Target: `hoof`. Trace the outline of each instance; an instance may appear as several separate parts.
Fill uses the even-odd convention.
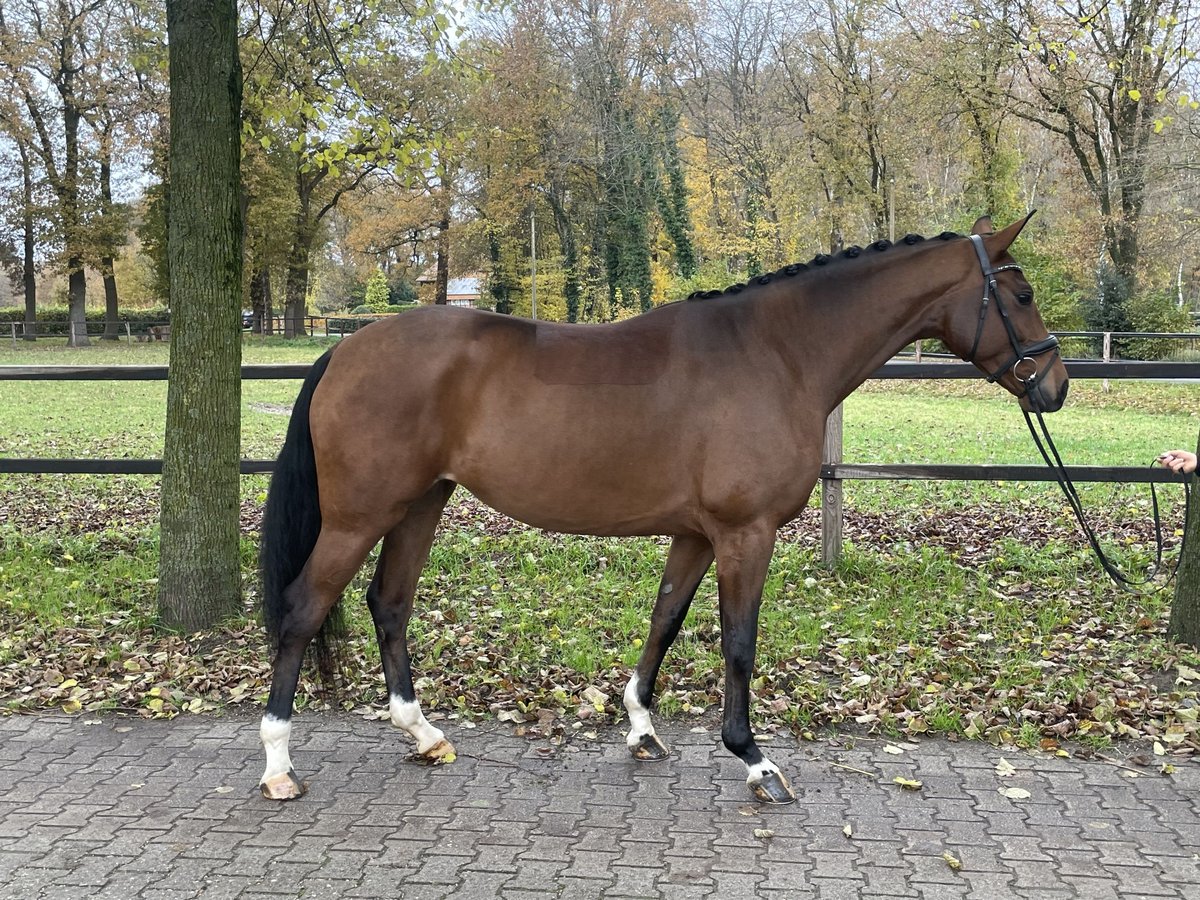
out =
[[[764,803],[785,804],[794,802],[796,797],[786,778],[779,772],[770,772],[765,774],[759,782],[749,785],[757,799]]]
[[[641,736],[636,743],[630,746],[631,753],[634,758],[643,761],[661,761],[668,757],[668,750],[664,743],[654,734],[647,734]]]
[[[267,799],[285,801],[299,798],[307,792],[307,783],[301,783],[293,769],[288,772],[274,776],[260,784],[262,795]]]
[[[439,763],[448,763],[454,761],[456,754],[453,745],[444,738],[427,750],[419,754],[421,758],[428,762]]]

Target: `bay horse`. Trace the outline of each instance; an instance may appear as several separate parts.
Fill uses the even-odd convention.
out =
[[[495,509],[537,528],[580,535],[672,535],[647,641],[623,697],[629,717],[628,747],[636,759],[662,759],[669,751],[656,735],[649,711],[660,666],[710,565],[716,561],[725,683],[722,741],[746,766],[748,787],[762,802],[790,802],[796,796],[783,773],[759,750],[750,727],[749,696],[762,591],[778,528],[802,511],[819,476],[824,425],[830,411],[901,348],[919,338],[935,338],[1011,392],[1027,410],[1056,411],[1066,399],[1068,375],[1033,301],[1033,291],[1008,251],[1029,217],[995,233],[985,216],[969,236],[909,237],[791,266],[755,282],[665,305],[627,321],[603,325],[566,325],[458,308],[420,308],[371,325],[346,338],[313,365],[300,391],[272,481],[262,528],[263,610],[276,653],[270,693],[260,731],[267,759],[260,787],[265,797],[287,801],[305,792],[287,752],[293,702],[303,655],[374,545],[384,540],[367,599],[378,636],[392,722],[415,739],[417,753],[434,761],[454,753],[443,732],[426,721],[414,692],[406,633],[416,587],[444,506],[458,483]]]

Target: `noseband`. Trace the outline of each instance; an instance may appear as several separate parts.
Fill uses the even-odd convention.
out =
[[[1017,381],[1025,387],[1021,397],[1033,394],[1040,386],[1041,380],[1053,365],[1058,356],[1059,340],[1053,335],[1032,343],[1023,343],[1018,336],[999,292],[995,276],[1000,272],[1010,270],[1021,271],[1019,266],[1012,264],[993,268],[985,249],[983,239],[978,235],[971,235],[970,239],[981,267],[985,282],[975,337],[967,361],[974,364],[989,308],[989,303],[993,301],[1007,333],[1013,353],[1006,361],[987,376],[988,383],[995,382],[1010,370]],[[1040,369],[1035,358],[1047,353],[1045,364]],[[1022,375],[1020,368],[1023,363],[1028,366],[1028,375]]]

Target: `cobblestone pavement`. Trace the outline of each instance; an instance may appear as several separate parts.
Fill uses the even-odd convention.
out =
[[[750,801],[740,764],[721,749],[717,735],[673,727],[663,730],[674,751],[668,762],[649,764],[630,760],[616,728],[554,753],[500,725],[447,728],[460,753],[450,766],[430,768],[409,761],[407,739],[384,723],[343,715],[307,715],[297,716],[292,760],[312,785],[307,797],[284,805],[263,800],[256,787],[262,764],[256,722],[243,718],[189,718],[166,722],[111,718],[21,717],[0,718],[0,898],[240,898],[318,897],[323,898],[667,897],[672,898],[1200,898],[1200,766],[1186,762],[1169,778],[1152,772],[1134,779],[1114,765],[1000,751],[985,745],[928,740],[898,756],[885,752],[882,741],[770,743],[771,755],[788,771],[801,799],[789,807],[763,808]],[[924,782],[920,791],[903,790],[891,780],[898,775]],[[1018,773],[1002,780],[994,770],[1003,754]],[[1024,787],[1029,799],[1013,800],[997,792],[1002,787]],[[875,772],[874,778],[832,764]]]

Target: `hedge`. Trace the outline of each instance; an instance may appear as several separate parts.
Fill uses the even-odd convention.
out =
[[[145,333],[148,326],[170,324],[169,310],[165,307],[119,311],[117,319],[123,326],[127,323],[132,333]],[[36,315],[39,335],[67,335],[70,311],[67,307],[38,308]],[[7,331],[11,323],[24,323],[25,312],[23,307],[0,308],[0,327]],[[104,310],[90,309],[86,313],[89,334],[99,333],[108,319]]]

